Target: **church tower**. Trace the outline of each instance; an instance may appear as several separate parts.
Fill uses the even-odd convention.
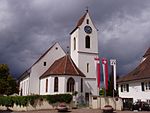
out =
[[[86,77],[85,78],[85,98],[89,98],[88,97],[90,94],[95,95],[99,94],[98,93],[97,88],[97,84],[96,75],[97,77],[96,70],[96,66],[94,58],[97,58],[98,56],[98,36],[97,31],[98,31],[95,26],[93,22],[90,17],[88,10],[86,10],[86,13],[81,17],[77,23],[77,24],[74,30],[70,33],[71,37],[70,43],[71,43],[70,51],[71,57],[74,62],[79,69],[84,73]]]

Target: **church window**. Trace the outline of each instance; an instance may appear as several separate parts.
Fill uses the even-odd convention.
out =
[[[74,50],[76,50],[76,38],[74,36]]]
[[[45,91],[48,92],[48,79],[46,79],[46,87]]]
[[[54,92],[58,92],[58,77],[55,77],[54,80]]]
[[[43,65],[46,66],[46,62],[43,62]]]
[[[87,63],[87,74],[89,71],[89,63]]]
[[[85,38],[85,46],[86,48],[90,48],[90,38],[91,37],[87,36]]]
[[[87,24],[89,24],[89,19],[86,20]]]
[[[67,92],[74,92],[75,81],[74,80],[72,77],[70,77],[67,82]]]
[[[83,92],[83,78],[81,78],[81,92]]]

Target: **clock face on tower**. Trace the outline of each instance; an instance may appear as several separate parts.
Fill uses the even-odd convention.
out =
[[[84,27],[84,31],[89,34],[92,33],[92,28],[91,27],[87,25],[87,26]]]

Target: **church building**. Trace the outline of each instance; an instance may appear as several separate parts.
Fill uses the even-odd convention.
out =
[[[59,43],[56,43],[49,48],[33,65],[20,76],[19,81],[19,85],[20,95],[23,95],[22,96],[35,94],[42,95],[59,94],[68,93],[72,93],[76,91],[78,92],[78,97],[83,96],[85,101],[89,101],[89,96],[92,95],[98,95],[97,81],[96,78],[97,73],[96,68],[96,64],[94,59],[98,57],[98,37],[97,30],[89,14],[88,9],[83,16],[79,19],[76,25],[70,34],[70,54],[65,53],[65,52],[62,48]]]

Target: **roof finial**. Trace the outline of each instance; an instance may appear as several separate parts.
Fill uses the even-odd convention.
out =
[[[88,13],[88,5],[86,8],[86,12]]]
[[[67,53],[69,56],[69,46],[67,46]]]

